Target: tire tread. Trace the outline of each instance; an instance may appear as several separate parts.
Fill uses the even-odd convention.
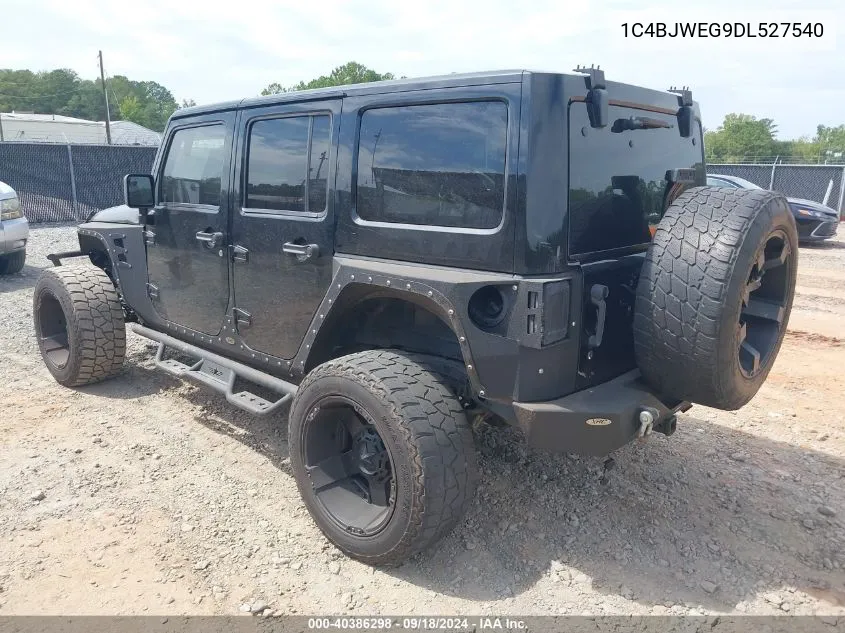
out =
[[[410,453],[415,482],[409,526],[401,540],[389,551],[370,557],[348,552],[352,556],[371,564],[396,565],[424,549],[454,528],[473,499],[477,475],[476,455],[471,431],[460,403],[447,387],[426,356],[389,350],[370,350],[330,360],[309,373],[299,387],[302,392],[311,384],[325,378],[343,376],[358,382],[380,398],[391,409],[399,431]],[[291,415],[297,408],[295,401]]]
[[[126,353],[126,338],[123,309],[112,281],[102,269],[88,265],[74,265],[50,268],[43,272],[36,289],[44,285],[52,286],[56,285],[67,294],[73,315],[66,315],[69,341],[78,343],[75,348],[71,344],[71,353],[77,357],[67,360],[72,365],[70,375],[60,382],[66,386],[75,387],[99,382],[115,375],[121,371]],[[50,288],[50,292],[55,294],[55,288]],[[49,284],[51,278],[55,283]]]
[[[725,376],[728,359],[719,357],[720,343],[727,334],[726,328],[737,328],[737,323],[725,317],[732,300],[731,290],[737,261],[743,251],[758,245],[745,243],[752,226],[762,214],[770,215],[763,222],[774,222],[775,213],[789,212],[781,195],[767,190],[696,187],[681,194],[667,210],[657,229],[643,266],[638,284],[633,325],[635,352],[638,365],[647,381],[663,395],[721,408],[732,409],[742,405],[748,399],[732,388]]]

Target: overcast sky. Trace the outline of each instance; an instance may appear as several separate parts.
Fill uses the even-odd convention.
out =
[[[743,112],[776,120],[782,138],[814,134],[816,124],[839,125],[845,122],[845,26],[835,32],[845,16],[844,0],[708,0],[705,7],[690,7],[676,0],[575,0],[372,0],[332,1],[242,0],[222,3],[217,0],[147,0],[133,4],[109,0],[3,0],[0,67],[42,70],[68,66],[87,79],[97,76],[97,49],[103,49],[107,73],[137,80],[155,80],[170,89],[179,102],[185,97],[203,103],[253,96],[272,81],[287,85],[328,73],[334,67],[353,59],[378,71],[413,76],[509,68],[568,71],[578,64],[599,63],[611,79],[665,90],[671,84],[689,84],[701,106],[705,127],[716,128],[727,112]],[[691,21],[716,22],[822,22],[825,34],[820,40],[768,39],[646,40],[623,37],[622,22]]]

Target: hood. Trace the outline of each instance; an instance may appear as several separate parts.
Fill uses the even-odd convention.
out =
[[[93,212],[87,219],[86,222],[104,222],[124,224],[139,224],[139,210],[129,207],[124,204]]]
[[[838,217],[837,211],[820,203],[811,200],[788,197],[788,202],[791,206],[803,208]]]
[[[13,189],[4,182],[0,181],[0,199],[7,199],[17,197],[15,190]]]

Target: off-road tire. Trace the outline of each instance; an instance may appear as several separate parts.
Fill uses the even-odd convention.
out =
[[[313,518],[328,539],[346,554],[367,564],[392,566],[400,564],[447,534],[461,519],[474,497],[477,475],[477,464],[472,434],[460,404],[425,356],[388,350],[373,350],[353,354],[326,362],[310,372],[299,387],[289,415],[289,436],[291,465],[302,497]],[[304,466],[304,432],[307,418],[318,408],[321,398],[332,394],[342,394],[366,410],[388,449],[396,482],[396,497],[393,514],[384,528],[373,536],[360,537],[343,530],[328,514],[316,498]]]
[[[126,347],[126,337],[123,310],[113,283],[104,271],[91,265],[54,267],[44,270],[35,285],[33,303],[35,330],[43,360],[56,381],[67,387],[76,387],[101,381],[119,373],[123,365]],[[66,334],[67,360],[62,363],[56,362],[54,354],[49,353],[44,334],[54,331],[56,319],[62,320]],[[56,311],[57,307],[61,310],[60,316]]]
[[[633,328],[637,363],[646,381],[663,396],[727,410],[738,409],[754,396],[770,371],[783,339],[793,299],[796,277],[798,245],[796,225],[785,198],[772,191],[715,187],[696,187],[684,192],[670,205],[658,227],[641,272],[637,290]],[[737,349],[741,340],[739,322],[746,285],[763,247],[772,235],[781,235],[792,259],[786,272],[785,301],[782,324],[769,356],[751,378],[740,371]]]
[[[20,272],[24,266],[26,258],[26,250],[21,250],[10,254],[0,255],[0,275],[12,274]]]

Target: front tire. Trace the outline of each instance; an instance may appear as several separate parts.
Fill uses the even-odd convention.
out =
[[[441,538],[458,523],[473,498],[477,467],[471,431],[460,404],[424,357],[387,350],[373,350],[342,357],[319,366],[306,376],[297,393],[289,416],[290,461],[301,495],[314,520],[329,540],[346,554],[371,565],[398,565]]]
[[[26,257],[26,250],[22,250],[9,254],[0,256],[0,275],[19,273],[24,267]]]
[[[36,335],[43,360],[56,381],[67,387],[75,387],[93,383],[112,377],[121,370],[125,356],[126,340],[123,309],[111,280],[104,271],[93,266],[62,266],[43,270],[35,286],[33,300],[33,311]]]

